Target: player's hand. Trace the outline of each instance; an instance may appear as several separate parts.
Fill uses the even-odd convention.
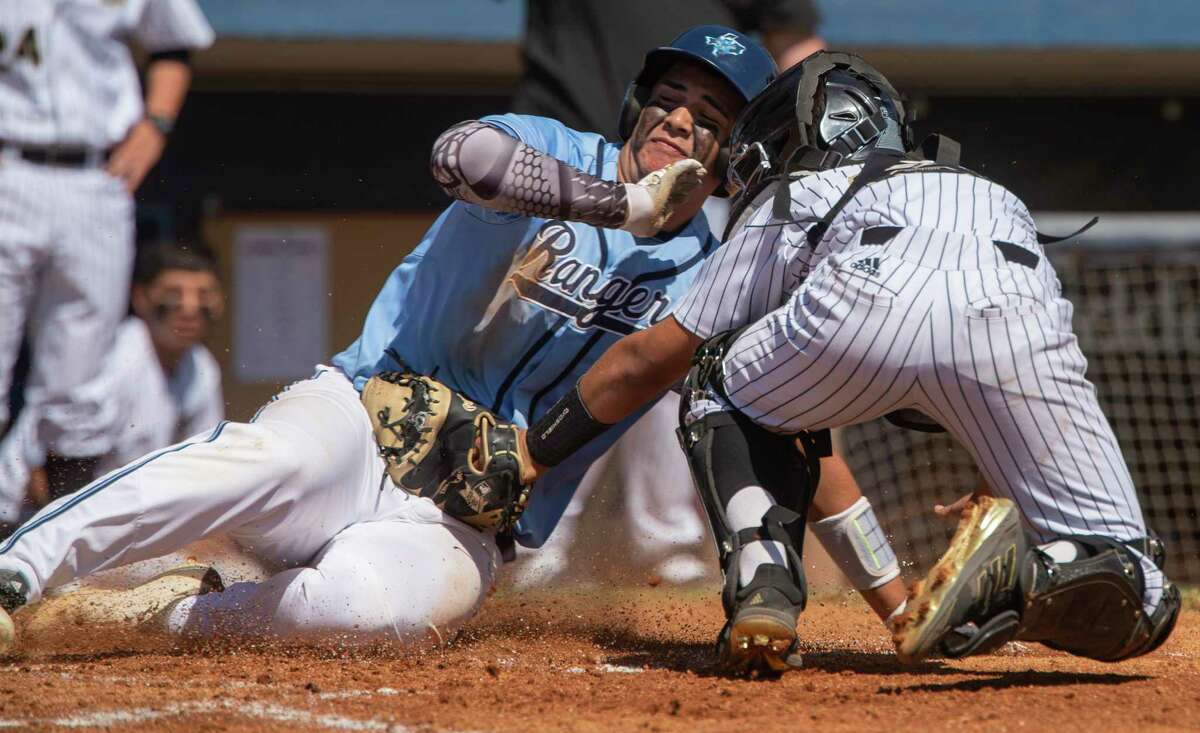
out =
[[[48,481],[48,477],[44,467],[38,467],[31,470],[29,478],[26,485],[26,496],[28,501],[38,508],[44,507],[53,500]]]
[[[979,494],[972,492],[961,497],[949,505],[934,504],[934,512],[939,518],[949,520],[957,520],[967,503],[977,498]]]
[[[674,213],[677,206],[685,200],[701,183],[706,173],[704,167],[695,159],[682,159],[651,173],[635,184],[626,184],[629,212],[623,228],[637,236],[653,236],[661,230]]]
[[[124,140],[114,149],[107,166],[108,173],[122,180],[127,190],[131,193],[135,192],[149,172],[161,157],[166,141],[162,132],[147,120],[141,120],[133,126]]]
[[[521,459],[522,470],[521,481],[523,485],[532,485],[539,478],[548,471],[548,468],[536,462],[529,454],[527,439],[528,431],[525,429],[518,429],[517,449]]]

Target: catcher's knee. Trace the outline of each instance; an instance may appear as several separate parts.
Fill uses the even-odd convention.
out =
[[[1179,589],[1164,578],[1163,593],[1153,612],[1147,613],[1144,607],[1145,579],[1140,556],[1125,543],[1106,537],[1067,537],[1080,551],[1080,557],[1070,562],[1058,563],[1035,549],[1036,561],[1031,564],[1031,577],[1021,583],[1026,594],[1018,638],[1039,641],[1053,648],[1104,661],[1117,661],[1149,653],[1162,644],[1173,630],[1181,608]],[[1161,543],[1152,539],[1146,545],[1155,545],[1154,561],[1161,566]]]
[[[781,434],[769,431],[735,410],[718,407],[725,399],[721,385],[724,355],[741,330],[727,332],[704,342],[697,351],[681,391],[679,437],[702,499],[712,518],[723,519],[724,508],[736,493],[747,486],[759,486],[768,492],[777,503],[802,515],[806,513],[819,480],[820,458],[831,453],[823,437],[806,434]]]

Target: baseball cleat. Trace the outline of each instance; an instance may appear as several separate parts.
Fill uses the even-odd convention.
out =
[[[5,654],[13,645],[16,637],[14,624],[8,612],[0,607],[0,655]]]
[[[167,618],[174,605],[185,598],[225,590],[217,570],[209,566],[197,564],[185,564],[161,573],[145,583],[129,589],[97,589],[87,588],[46,600],[34,607],[24,625],[26,633],[32,636],[49,632],[64,626],[135,628],[142,631],[165,632]]]
[[[5,654],[13,646],[16,636],[15,627],[10,613],[25,604],[29,587],[21,575],[12,571],[0,571],[0,655]]]
[[[738,591],[733,613],[718,637],[717,642],[721,668],[730,673],[753,676],[776,676],[801,666],[796,629],[797,619],[804,606],[804,593],[795,586],[790,572],[781,565],[765,564],[759,566],[751,583]]]
[[[905,663],[913,663],[935,653],[956,657],[993,651],[1015,635],[1019,621],[1020,577],[1028,546],[1017,508],[1010,500],[983,496],[966,504],[948,549],[926,576],[910,589],[906,612],[897,619],[893,637],[899,659]],[[963,639],[975,639],[970,643],[956,643]],[[955,644],[948,644],[948,637],[953,637]]]

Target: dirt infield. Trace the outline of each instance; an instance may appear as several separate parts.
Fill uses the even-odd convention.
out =
[[[0,728],[43,730],[215,731],[322,730],[383,731],[755,731],[917,729],[1103,731],[1200,729],[1200,616],[1192,599],[1171,642],[1152,656],[1114,666],[1080,660],[1033,645],[1010,645],[1001,654],[955,663],[932,662],[913,669],[898,665],[879,624],[863,605],[841,594],[816,598],[802,619],[806,668],[773,682],[730,679],[715,674],[708,645],[721,620],[715,587],[687,590],[645,586],[618,592],[580,589],[497,595],[455,644],[442,650],[419,653],[209,647],[169,651],[162,647],[131,651],[114,641],[111,651],[40,654],[28,652],[0,661]]]

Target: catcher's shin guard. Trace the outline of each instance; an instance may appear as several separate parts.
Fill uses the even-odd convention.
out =
[[[797,437],[771,433],[734,411],[709,412],[698,417],[697,402],[706,401],[724,402],[719,383],[724,352],[738,334],[734,332],[717,337],[702,345],[685,380],[681,408],[680,438],[716,540],[725,579],[722,601],[728,621],[716,640],[723,667],[736,673],[777,674],[798,665],[796,621],[805,604],[806,587],[801,560],[804,520],[817,480],[818,465],[813,449],[803,453],[797,449]],[[764,514],[760,526],[734,530],[725,509],[735,494],[749,486],[762,487],[777,503]],[[746,587],[740,587],[738,558],[745,544],[758,541],[779,543],[784,549],[788,565],[761,564]]]
[[[965,510],[948,550],[925,578],[912,587],[907,613],[898,621],[895,634],[897,652],[902,661],[915,661],[936,652],[954,658],[989,652],[1014,639],[1038,641],[1056,649],[1104,661],[1117,661],[1150,652],[1165,640],[1173,628],[1181,605],[1178,589],[1168,582],[1158,607],[1148,617],[1143,608],[1144,579],[1139,559],[1126,543],[1104,537],[1076,536],[1066,538],[1080,551],[1076,560],[1059,563],[1034,546],[1021,526],[1015,505],[1008,500],[982,497]],[[1145,544],[1162,546],[1155,540]]]
[[[765,514],[762,526],[733,533],[726,541],[732,550],[721,557],[725,580],[722,599],[727,621],[718,636],[717,649],[721,666],[730,672],[754,675],[778,674],[801,666],[796,629],[798,618],[806,604],[807,588],[801,562],[797,534],[802,538],[803,519],[797,514],[776,504]],[[772,539],[786,547],[788,566],[767,563],[759,565],[749,583],[741,588],[739,581],[738,555],[747,542]]]

